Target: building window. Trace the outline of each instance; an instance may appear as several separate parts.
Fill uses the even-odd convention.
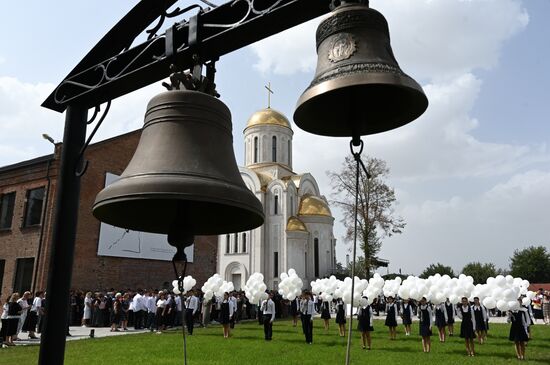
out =
[[[254,163],[257,163],[258,161],[258,137],[254,137]]]
[[[0,195],[0,230],[6,229],[7,230],[11,228],[15,200],[16,192],[9,193]]]
[[[278,252],[274,252],[274,267],[273,274],[274,272],[274,277],[278,277],[279,275],[279,267],[278,269],[279,263],[278,256]]]
[[[42,210],[45,190],[44,186],[39,188],[33,189],[27,191],[27,202],[25,211],[24,226],[25,227],[40,225],[42,216]]]
[[[245,253],[247,252],[247,246],[246,248],[247,242],[247,237],[246,233],[243,233],[242,236],[242,252]]]
[[[278,201],[279,199],[278,195],[275,195],[274,198],[274,215],[277,215],[278,213],[278,204],[279,206]]]
[[[278,137],[274,136],[272,138],[272,162],[277,162],[277,138]]]
[[[34,257],[29,258],[18,258],[16,261],[16,270],[14,284],[13,288],[13,292],[23,293],[31,289],[31,285],[34,267]]]
[[[230,252],[230,236],[228,233],[226,236],[226,254],[229,254]]]
[[[293,216],[294,214],[294,201],[293,196],[290,196],[290,215]]]
[[[232,252],[237,253],[238,253],[238,233],[234,233],[234,251]]]
[[[304,255],[304,268],[305,276],[307,279],[308,273],[307,256],[307,252],[305,252]]]
[[[316,278],[319,277],[319,243],[318,238],[315,238],[314,241],[314,275]]]

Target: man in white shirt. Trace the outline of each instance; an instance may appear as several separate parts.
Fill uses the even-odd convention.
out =
[[[133,303],[134,319],[134,326],[135,330],[142,329],[143,327],[143,319],[144,321],[142,309],[143,310],[144,309],[143,300],[143,291],[140,289],[138,289],[136,294],[134,295],[132,303]]]
[[[31,295],[30,291],[26,291],[21,298],[17,300],[17,302],[21,307],[22,308],[21,315],[19,320],[16,334],[15,339],[18,339],[19,333],[21,332],[23,325],[25,322],[28,312],[30,308],[28,301]]]
[[[302,320],[303,333],[304,333],[307,344],[312,344],[312,338],[313,322],[312,317],[315,313],[315,303],[312,297],[310,292],[304,292],[304,298],[301,303],[300,308]]]
[[[261,307],[263,313],[263,317],[264,331],[265,340],[268,341],[272,340],[272,325],[275,318],[276,311],[275,310],[275,304],[272,299],[273,299],[273,294],[271,291],[268,298],[262,302]]]
[[[193,334],[194,322],[194,318],[195,314],[198,310],[199,304],[198,298],[194,295],[194,291],[191,290],[187,292],[188,297],[186,303],[186,311],[185,320],[187,327],[189,336]]]
[[[157,296],[155,295],[157,294],[152,291],[150,293],[149,291],[147,297],[145,297],[145,304],[147,311],[147,328],[152,332],[155,328],[156,303]]]

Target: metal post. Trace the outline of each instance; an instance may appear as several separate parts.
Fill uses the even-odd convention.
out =
[[[68,321],[69,293],[71,282],[79,202],[80,180],[75,173],[77,166],[79,153],[85,142],[87,115],[87,108],[71,105],[66,110],[65,126],[56,196],[54,220],[47,287],[45,326],[41,336],[41,342],[38,365],[63,365],[64,359],[65,341]]]

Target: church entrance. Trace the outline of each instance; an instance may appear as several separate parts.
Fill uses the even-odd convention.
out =
[[[232,279],[231,281],[233,282],[234,288],[236,291],[240,291],[241,289],[241,275],[240,273],[238,274],[232,274]]]

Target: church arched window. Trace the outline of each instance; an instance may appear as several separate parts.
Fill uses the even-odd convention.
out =
[[[234,233],[234,253],[238,253],[239,252],[238,249],[238,234],[236,233]]]
[[[258,153],[259,149],[258,142],[258,137],[254,137],[254,160],[253,158],[254,163],[257,163],[258,161]]]
[[[278,195],[275,195],[274,198],[274,215],[277,215],[278,213],[279,198]]]
[[[290,214],[291,216],[294,215],[294,201],[293,196],[290,196]]]
[[[277,138],[278,137],[274,136],[272,138],[272,162],[277,162]]]
[[[287,149],[288,147],[288,156],[287,154],[288,158],[288,165],[290,165],[291,157],[291,140],[286,141],[288,142]]]
[[[318,238],[315,238],[314,241],[314,275],[316,278],[319,277],[319,242]]]
[[[230,236],[228,233],[226,236],[226,254],[229,254],[230,252]]]
[[[247,246],[246,248],[247,242],[247,237],[246,233],[243,233],[242,236],[242,252],[245,253],[247,252]]]

